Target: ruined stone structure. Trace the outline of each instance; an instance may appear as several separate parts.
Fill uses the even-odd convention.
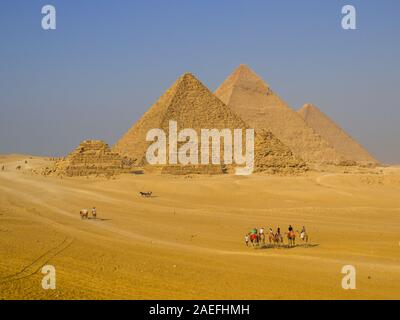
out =
[[[121,157],[118,153],[112,152],[109,147],[105,142],[98,140],[85,140],[72,152],[67,157],[56,162],[54,168],[48,168],[45,170],[45,174],[53,174],[69,176],[109,175],[112,175],[131,171],[132,166],[132,161],[127,158]]]

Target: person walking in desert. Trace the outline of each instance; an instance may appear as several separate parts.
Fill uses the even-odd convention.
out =
[[[245,241],[247,248],[249,245],[249,234],[246,234],[245,237]]]
[[[93,219],[96,219],[97,217],[97,212],[96,207],[93,207],[92,210],[92,215]]]

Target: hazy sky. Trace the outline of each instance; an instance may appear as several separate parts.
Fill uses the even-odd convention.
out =
[[[64,155],[77,146],[81,140],[89,138],[102,139],[112,144],[134,123],[181,74],[188,71],[193,73],[213,91],[241,62],[247,64],[268,82],[272,89],[296,109],[307,102],[314,103],[383,162],[400,163],[400,0],[327,1],[207,0],[111,1],[97,0],[75,1],[34,1],[0,0],[0,153],[28,153],[40,155]],[[57,12],[57,30],[45,32],[41,27],[41,7],[46,4],[55,5]],[[357,12],[357,30],[342,30],[341,25],[341,7],[346,4],[355,5]]]

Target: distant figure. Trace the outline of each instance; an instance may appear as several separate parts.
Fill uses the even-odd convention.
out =
[[[151,197],[152,193],[151,191],[147,192],[139,192],[139,194],[143,197]]]
[[[97,217],[97,212],[95,207],[93,207],[92,210],[92,216],[95,220]]]
[[[274,241],[275,243],[275,235],[272,228],[270,226],[268,235],[269,239],[269,243],[272,244]]]
[[[18,165],[16,168],[16,170],[21,170],[21,165]]]
[[[287,236],[288,240],[288,243],[289,247],[295,246],[295,239],[296,235],[294,231],[292,226],[290,225],[289,224]]]
[[[249,234],[246,234],[245,237],[245,241],[247,248],[249,245]]]
[[[279,244],[282,244],[283,242],[283,238],[281,234],[281,230],[279,226],[277,229],[276,235],[276,239],[277,239]]]
[[[81,219],[87,219],[88,217],[88,209],[83,209],[80,211]]]
[[[303,226],[301,230],[300,235],[301,240],[307,243],[308,243],[308,235],[306,231],[305,226]]]
[[[259,237],[257,228],[253,228],[250,232],[250,240],[251,242],[253,247],[259,245]]]
[[[5,166],[3,165],[2,167],[2,171],[4,171],[5,170]]]
[[[260,241],[264,244],[265,244],[265,240],[264,227],[261,227],[259,230],[259,235]]]

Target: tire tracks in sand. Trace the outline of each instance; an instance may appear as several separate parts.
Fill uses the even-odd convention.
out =
[[[0,284],[6,283],[8,282],[12,282],[30,277],[39,272],[44,265],[48,264],[51,260],[59,255],[68,248],[72,245],[75,239],[69,237],[65,237],[63,241],[54,247],[48,250],[38,257],[36,258],[26,265],[19,271],[13,274],[0,278]]]

